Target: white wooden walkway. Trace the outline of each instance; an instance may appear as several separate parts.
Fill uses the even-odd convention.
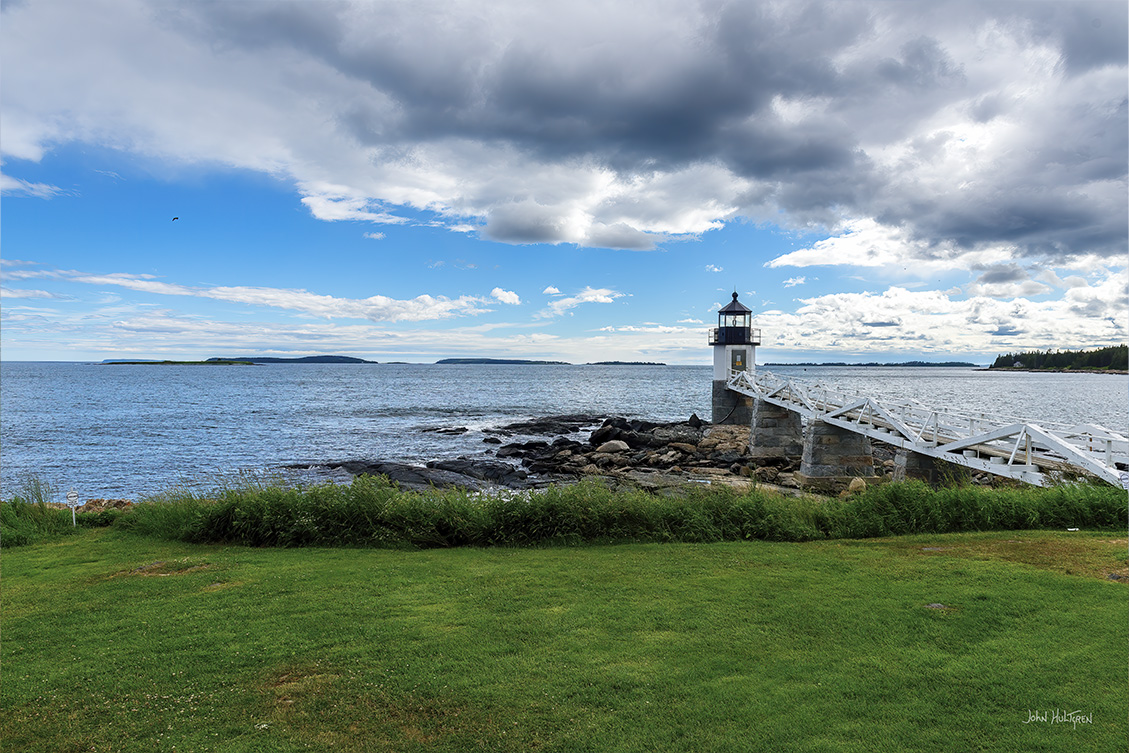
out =
[[[809,419],[817,419],[897,447],[984,472],[1017,479],[1039,486],[1049,485],[1064,474],[1083,472],[1120,487],[1119,466],[1129,468],[1129,437],[1097,425],[1036,424],[1002,416],[933,409],[914,401],[891,401],[829,389],[816,382],[782,377],[760,370],[756,372],[729,371],[728,389],[796,412]]]

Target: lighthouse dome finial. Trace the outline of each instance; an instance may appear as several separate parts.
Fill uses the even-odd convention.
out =
[[[733,300],[736,301],[738,297],[738,294],[735,290],[732,295]]]

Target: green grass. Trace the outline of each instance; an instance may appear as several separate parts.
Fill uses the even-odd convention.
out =
[[[30,751],[842,751],[1105,751],[1126,749],[1127,586],[1104,577],[1127,569],[1124,533],[1042,531],[908,536],[866,540],[636,544],[555,548],[469,547],[404,551],[374,548],[257,548],[160,540],[113,528],[100,528],[3,552],[2,736],[6,750]],[[1090,724],[1023,723],[1032,709],[1090,714]]]

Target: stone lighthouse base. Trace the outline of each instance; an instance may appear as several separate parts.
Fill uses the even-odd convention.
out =
[[[826,423],[820,420],[811,420],[805,432],[803,454],[800,469],[795,475],[795,479],[803,487],[823,492],[837,492],[847,487],[853,478],[875,479],[871,442],[868,437]]]
[[[746,427],[751,426],[753,411],[753,398],[741,394],[727,389],[725,381],[715,380],[712,384],[712,409],[711,422],[716,425],[738,425]]]

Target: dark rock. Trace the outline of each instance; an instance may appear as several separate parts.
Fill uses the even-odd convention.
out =
[[[525,470],[506,463],[501,462],[461,458],[453,460],[432,461],[427,464],[428,468],[437,469],[456,473],[473,478],[511,487],[519,481],[523,481],[529,476]]]
[[[489,444],[501,444],[502,440],[497,437],[491,436],[483,438],[483,442]]]
[[[739,452],[731,451],[714,451],[708,456],[711,462],[719,466],[727,466],[741,461],[742,457]]]
[[[460,435],[468,432],[468,428],[464,427],[434,427],[430,428],[426,428],[422,429],[423,432],[427,432],[448,435]]]
[[[523,443],[513,443],[502,446],[495,454],[499,457],[521,457],[534,451],[543,450],[550,446],[548,442],[537,440]]]
[[[620,430],[605,423],[606,424],[592,432],[588,442],[595,447],[607,441],[611,441],[618,438]]]
[[[440,469],[436,469],[391,462],[345,461],[334,465],[354,475],[383,475],[403,489],[422,491],[433,487],[438,488],[461,487],[477,491],[485,487],[480,480],[462,474]]]
[[[560,434],[569,434],[578,432],[587,427],[600,423],[601,417],[588,414],[567,414],[565,415],[551,416],[533,419],[527,421],[517,422],[501,427],[498,433],[539,435]]]
[[[703,423],[699,417],[695,414],[692,414],[687,423],[691,428],[695,429],[699,429],[702,427]]]

